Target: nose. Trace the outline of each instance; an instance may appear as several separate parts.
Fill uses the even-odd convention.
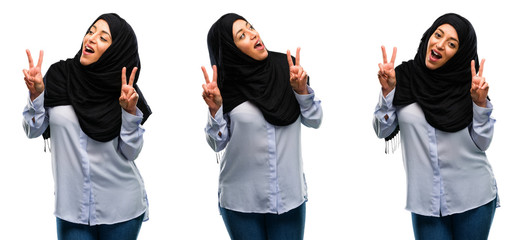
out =
[[[92,35],[88,37],[88,42],[93,43],[95,43],[96,35],[98,34],[92,34]]]
[[[441,40],[439,40],[436,45],[438,49],[443,49],[446,41],[443,39]]]
[[[254,30],[248,30],[249,36],[250,34],[250,39],[254,39],[257,38],[258,34],[259,33]]]

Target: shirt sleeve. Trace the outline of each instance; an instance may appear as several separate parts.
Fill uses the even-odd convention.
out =
[[[315,93],[313,89],[307,86],[309,94],[303,95],[297,94],[299,93],[294,92],[297,100],[300,106],[301,114],[301,123],[308,127],[315,128],[319,128],[321,124],[323,116],[323,111],[321,105],[321,101],[315,97]]]
[[[222,105],[216,113],[214,118],[208,111],[208,118],[206,128],[205,126],[206,139],[210,147],[216,152],[218,152],[224,149],[229,141],[229,133],[227,121],[227,115],[223,115],[223,109]]]
[[[44,94],[42,93],[36,98],[32,102],[28,96],[28,102],[23,111],[23,127],[27,137],[30,138],[35,138],[41,135],[47,129],[49,122],[47,113],[44,107]]]
[[[119,144],[119,150],[122,155],[128,160],[135,160],[138,156],[142,148],[143,144],[143,135],[145,131],[141,124],[143,118],[143,114],[138,107],[137,110],[137,115],[131,114],[122,109],[122,124],[120,133]]]
[[[472,139],[480,150],[483,151],[487,150],[490,144],[493,137],[494,131],[494,125],[496,120],[490,116],[493,110],[493,107],[490,101],[488,100],[486,108],[481,107],[473,103],[473,120],[472,125],[470,128],[470,134]]]
[[[390,135],[394,131],[398,124],[396,112],[396,108],[393,104],[393,101],[395,90],[394,88],[385,98],[381,92],[380,94],[379,101],[375,109],[373,121],[373,125],[375,132],[379,138],[384,138]]]

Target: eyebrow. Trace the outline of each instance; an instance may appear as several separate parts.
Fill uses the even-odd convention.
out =
[[[112,38],[111,34],[108,32],[104,30],[102,30],[102,34],[103,33],[107,34],[110,38]],[[97,28],[95,25],[93,25],[90,27],[95,29],[96,32]]]
[[[242,28],[240,29],[239,29],[235,35],[236,36],[241,32],[243,31],[243,28]]]
[[[108,32],[104,30],[101,31],[106,34],[111,38],[112,38],[111,34]]]
[[[449,38],[451,39],[459,43],[460,43],[459,40],[452,37]],[[445,32],[441,29],[439,28],[436,30],[440,31],[440,32],[445,34]]]
[[[240,29],[239,29],[235,35],[236,37],[238,34],[239,33],[245,29],[242,28]],[[249,22],[246,21],[246,28],[249,24],[250,26]]]

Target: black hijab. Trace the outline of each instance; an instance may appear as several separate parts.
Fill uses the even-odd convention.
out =
[[[473,116],[472,103],[470,92],[472,78],[471,73],[471,60],[475,60],[477,72],[479,68],[477,50],[477,41],[474,29],[470,22],[462,16],[452,13],[440,16],[423,35],[417,52],[413,60],[405,62],[395,68],[397,82],[393,105],[402,106],[417,102],[421,107],[428,123],[437,129],[447,132],[456,132],[468,126],[472,121]],[[449,24],[455,28],[459,39],[459,48],[455,55],[439,68],[434,70],[428,69],[425,64],[426,53],[429,39],[441,24]],[[393,137],[389,136],[387,140]]]
[[[292,88],[289,82],[290,78],[289,67],[286,54],[279,53],[268,51],[268,57],[262,61],[255,60],[247,55],[237,48],[234,42],[232,28],[235,21],[239,19],[247,21],[243,17],[233,13],[229,13],[224,15],[213,24],[209,31],[207,40],[210,59],[212,65],[217,65],[218,77],[217,83],[221,93],[223,100],[224,113],[227,113],[243,102],[248,101],[254,103],[261,111],[266,121],[274,125],[283,126],[288,125],[296,121],[300,113],[300,109]]]
[[[139,95],[137,106],[144,114],[142,124],[147,120],[151,111],[143,95],[137,85],[140,71],[140,62],[137,41],[134,31],[128,23],[115,13],[100,15],[87,30],[86,35],[93,24],[100,19],[105,20],[109,26],[112,38],[112,43],[103,54],[98,61],[86,66],[79,63],[82,52],[83,44],[74,58],[60,61],[51,66],[44,77],[46,86],[44,107],[51,107],[63,105],[72,105],[76,114],[82,131],[92,139],[103,142],[109,141],[120,135],[121,126],[121,108],[119,101],[122,86],[121,77],[122,68],[126,66],[128,82],[132,68],[138,67],[135,77],[133,86]],[[44,139],[50,136],[44,134]]]

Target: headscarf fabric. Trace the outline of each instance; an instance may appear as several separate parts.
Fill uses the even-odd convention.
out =
[[[138,66],[133,85],[140,97],[137,106],[144,113],[142,125],[152,112],[137,84],[141,68],[136,35],[130,25],[118,15],[114,13],[100,15],[87,30],[86,35],[92,25],[101,19],[106,21],[109,26],[112,38],[112,43],[102,55],[97,62],[85,66],[80,63],[83,47],[83,43],[74,58],[63,60],[51,65],[44,78],[46,84],[44,106],[49,107],[64,105],[72,105],[79,122],[82,131],[92,139],[102,142],[107,142],[119,136],[122,122],[121,108],[119,101],[122,83],[121,78],[122,68],[126,66],[128,82],[132,69]],[[49,128],[43,138],[49,137]]]
[[[240,104],[246,101],[254,103],[261,111],[266,121],[274,125],[283,126],[288,125],[296,121],[300,113],[300,109],[292,88],[289,82],[290,78],[289,67],[286,54],[268,51],[268,57],[260,61],[254,59],[243,53],[234,43],[232,28],[235,21],[240,19],[247,21],[242,16],[232,13],[224,15],[213,24],[208,33],[207,41],[211,64],[217,66],[218,75],[217,78],[217,83],[222,96],[223,102],[224,113],[228,113]]]
[[[437,18],[432,25],[423,35],[414,59],[401,64],[395,68],[397,82],[393,105],[402,106],[417,102],[421,107],[428,123],[437,129],[447,132],[456,132],[468,126],[472,121],[473,116],[472,103],[470,92],[472,78],[471,73],[471,61],[475,59],[475,65],[477,72],[479,68],[477,50],[477,41],[475,31],[471,23],[459,14],[449,13]],[[428,69],[425,64],[426,53],[429,39],[440,25],[449,24],[456,30],[459,39],[459,47],[455,55],[442,66],[434,70]]]

